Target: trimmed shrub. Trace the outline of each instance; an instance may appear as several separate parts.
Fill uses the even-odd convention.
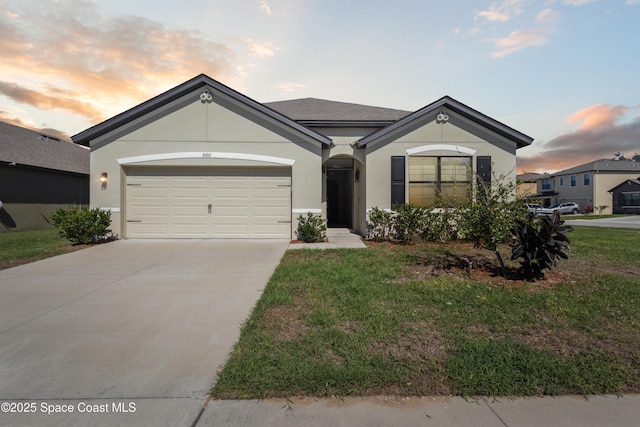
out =
[[[306,218],[299,214],[298,220],[298,224],[296,232],[299,240],[308,243],[323,242],[326,238],[326,224],[323,218],[319,215],[308,212]]]
[[[393,213],[374,207],[370,210],[369,214],[368,233],[367,238],[378,242],[391,240],[394,230],[394,217]]]
[[[81,208],[74,204],[65,209],[61,208],[50,214],[49,219],[54,226],[59,229],[60,235],[75,244],[89,244],[104,240],[113,238],[112,231],[109,227],[111,223],[111,215],[110,211],[106,211],[99,208],[89,208],[85,207]]]
[[[423,234],[425,226],[425,216],[426,208],[420,206],[408,204],[403,204],[401,205],[396,205],[392,208],[396,213],[394,220],[394,232],[395,238],[399,240],[402,244],[411,244],[417,238]]]

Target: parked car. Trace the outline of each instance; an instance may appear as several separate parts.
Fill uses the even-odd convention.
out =
[[[543,215],[552,215],[556,210],[561,214],[576,214],[580,211],[580,207],[577,203],[571,202],[564,202],[566,203],[561,203],[553,205],[548,208],[544,208],[538,211],[538,214]]]
[[[529,212],[533,213],[534,215],[538,215],[540,211],[540,210],[544,209],[542,205],[536,204],[525,204],[525,206]]]

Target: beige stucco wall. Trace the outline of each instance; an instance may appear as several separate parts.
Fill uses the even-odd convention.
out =
[[[580,173],[554,176],[552,179],[552,188],[558,193],[555,197],[556,203],[569,202],[574,202],[580,204],[580,209],[583,213],[587,206],[593,206],[594,202],[594,174],[591,172],[587,172],[591,174],[591,181],[590,185],[584,186],[584,177],[585,173]],[[571,176],[576,175],[576,187],[571,187]],[[564,179],[563,185],[560,185],[561,177],[565,178]]]
[[[521,198],[531,197],[535,195],[537,192],[537,183],[533,182],[534,183],[528,182],[519,182],[516,189],[517,193],[517,196]]]
[[[91,206],[112,209],[113,231],[123,237],[124,199],[126,165],[119,164],[118,159],[140,156],[150,156],[171,153],[196,153],[190,158],[157,160],[149,159],[142,162],[128,163],[132,165],[169,166],[243,166],[282,167],[282,164],[251,159],[252,155],[273,157],[292,160],[292,231],[297,227],[296,219],[300,210],[317,210],[321,209],[322,173],[322,148],[320,143],[250,109],[238,102],[213,91],[214,101],[210,103],[202,103],[199,98],[202,89],[185,96],[155,111],[150,115],[134,121],[91,142],[91,185],[90,190]],[[240,160],[217,158],[216,153],[236,153],[245,158]],[[108,187],[102,190],[99,178],[103,172],[108,173]]]
[[[416,129],[391,141],[371,145],[367,147],[367,175],[366,208],[378,207],[384,209],[391,209],[391,172],[390,168],[392,156],[403,156],[408,157],[407,150],[414,148],[436,144],[449,146],[454,151],[446,150],[430,151],[421,154],[430,156],[451,155],[456,155],[455,146],[475,150],[472,163],[475,172],[476,165],[475,156],[491,156],[492,164],[492,173],[497,177],[502,177],[514,182],[516,177],[515,162],[516,144],[499,135],[490,133],[476,124],[449,112],[450,119],[446,122],[436,122],[434,113],[433,117],[424,117],[422,123],[416,125]],[[406,200],[408,200],[408,176],[405,177],[406,187]]]

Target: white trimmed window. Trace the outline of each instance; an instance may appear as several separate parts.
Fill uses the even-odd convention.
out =
[[[470,156],[409,156],[409,203],[424,206],[434,206],[441,200],[447,200],[454,204],[468,200],[470,192],[472,165]]]

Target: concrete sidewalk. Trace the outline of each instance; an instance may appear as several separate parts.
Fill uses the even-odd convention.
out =
[[[229,427],[252,426],[270,427],[291,426],[321,426],[326,427],[357,426],[439,426],[510,427],[562,426],[591,427],[614,426],[619,427],[637,427],[640,423],[640,395],[620,396],[596,396],[587,398],[574,396],[566,397],[524,398],[511,399],[507,398],[468,400],[458,397],[391,398],[387,397],[332,399],[307,399],[251,401],[210,401],[196,426],[222,426]]]
[[[327,230],[327,242],[317,243],[294,243],[289,245],[289,249],[328,249],[351,248],[366,248],[366,246],[363,242],[361,236],[353,233],[348,228],[331,228]]]

